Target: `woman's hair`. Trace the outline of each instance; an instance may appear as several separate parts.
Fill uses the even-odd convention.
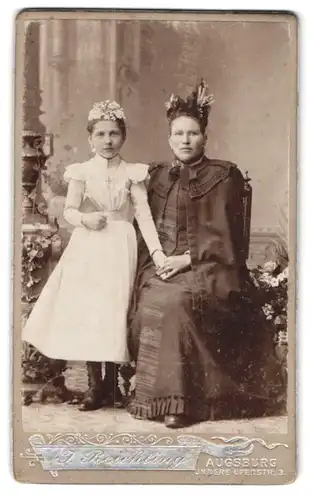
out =
[[[172,122],[173,124],[174,120],[182,116],[184,116],[192,119],[197,122],[200,128],[200,130],[203,136],[205,134],[208,122],[208,120],[204,121],[201,120],[192,114],[184,112],[180,112],[182,113],[177,114],[170,120],[169,121],[169,130],[171,135],[172,126]]]
[[[116,119],[112,121],[115,121],[118,126],[119,129],[124,140],[126,139],[126,133],[127,133],[125,121],[122,119]],[[89,120],[87,126],[87,130],[90,135],[93,133],[95,124],[101,121],[104,121],[104,118],[99,118],[101,119],[97,119]]]

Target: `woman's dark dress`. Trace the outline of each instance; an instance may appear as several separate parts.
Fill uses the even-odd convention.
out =
[[[136,389],[135,396],[129,407],[131,413],[142,418],[155,418],[170,414],[185,414],[195,420],[203,420],[265,413],[268,407],[267,400],[277,394],[280,386],[278,378],[278,367],[273,356],[271,331],[264,334],[258,313],[249,298],[242,298],[241,290],[250,287],[247,270],[235,260],[233,267],[238,269],[238,293],[236,293],[236,276],[231,280],[232,265],[221,263],[222,249],[228,244],[221,241],[224,233],[222,221],[218,224],[219,211],[211,215],[214,227],[210,224],[211,236],[209,246],[203,250],[204,258],[200,260],[200,241],[196,241],[191,210],[189,187],[192,175],[182,169],[180,177],[173,178],[168,169],[160,166],[152,170],[149,191],[150,204],[165,255],[179,255],[190,249],[193,266],[165,282],[156,276],[153,264],[141,239],[139,245],[139,259],[135,293],[129,317],[129,349],[136,363]],[[217,234],[215,248],[220,248],[219,253],[205,251],[213,246],[213,234]],[[226,280],[218,269],[218,261],[226,268],[225,272],[231,276]],[[213,166],[207,158],[202,167],[202,173]],[[217,265],[206,272],[204,265],[211,262]],[[200,207],[195,214],[196,221],[202,216]],[[232,289],[232,293],[227,293],[228,283]],[[197,255],[193,247],[199,247]],[[232,241],[238,236],[232,234]]]

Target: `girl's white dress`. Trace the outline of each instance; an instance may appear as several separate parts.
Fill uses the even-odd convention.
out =
[[[89,161],[68,166],[63,177],[69,183],[64,214],[65,219],[75,227],[68,245],[40,295],[23,330],[22,340],[29,342],[45,355],[51,358],[69,360],[124,362],[128,360],[127,339],[127,313],[136,270],[137,256],[137,244],[133,221],[135,216],[150,252],[161,247],[148,204],[145,183],[149,171],[146,164],[130,164],[118,158],[109,162],[97,155]],[[84,227],[81,221],[83,214],[83,203],[85,199],[91,200],[107,217],[107,224],[102,230],[91,230]]]

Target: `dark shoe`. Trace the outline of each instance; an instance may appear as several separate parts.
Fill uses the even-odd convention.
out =
[[[102,401],[101,392],[97,390],[91,389],[89,389],[86,393],[83,399],[81,406],[79,407],[79,411],[93,411],[98,409],[102,407],[103,405]]]
[[[190,424],[189,423],[189,422],[184,415],[167,415],[166,417],[165,415],[164,423],[167,428],[176,429],[185,427]]]
[[[119,365],[111,362],[105,362],[105,375],[104,379],[102,383],[102,391],[104,404],[106,405],[118,407],[123,407],[123,398],[120,390],[118,384],[118,373]]]
[[[89,389],[85,394],[83,399],[82,404],[79,408],[79,411],[93,411],[98,409],[103,406],[102,395],[102,367],[100,362],[86,362],[87,367],[88,381]]]
[[[59,376],[54,378],[53,381],[53,386],[55,389],[56,394],[62,402],[66,402],[70,401],[73,397],[73,393],[69,390],[65,384],[65,378],[63,375],[59,375]]]

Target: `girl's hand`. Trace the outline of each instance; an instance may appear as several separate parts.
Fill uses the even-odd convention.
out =
[[[156,250],[152,256],[154,263],[157,269],[159,269],[163,267],[165,263],[166,259],[166,257],[163,251],[161,250]]]
[[[93,212],[91,213],[87,213],[83,214],[82,219],[82,221],[83,225],[92,230],[99,230],[103,229],[106,225],[107,219],[105,215],[101,212]]]
[[[177,274],[181,271],[185,269],[190,266],[191,262],[190,255],[185,254],[177,256],[171,256],[166,259],[164,265],[158,270],[157,274],[164,280],[166,280]]]

